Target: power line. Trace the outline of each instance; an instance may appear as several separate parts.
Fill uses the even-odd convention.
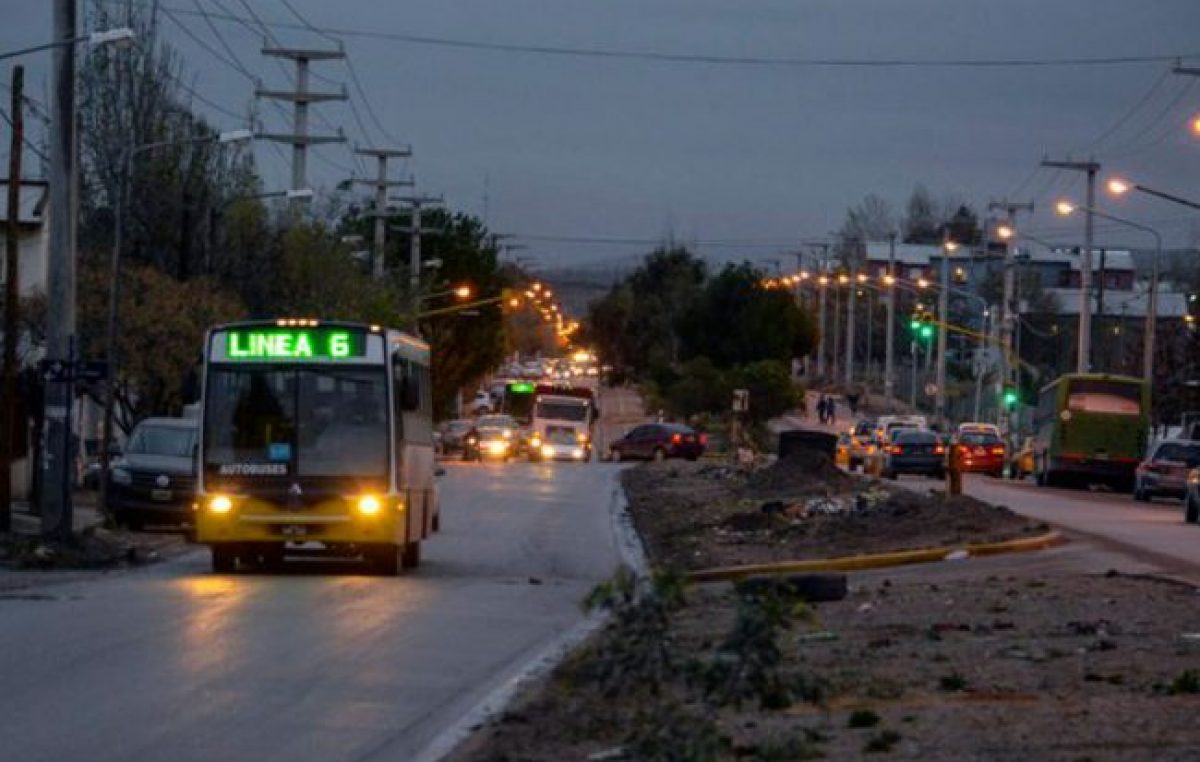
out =
[[[1178,119],[1167,119],[1168,115],[1179,105],[1195,86],[1197,80],[1193,79],[1188,82],[1156,117],[1147,126],[1138,136],[1118,147],[1115,153],[1110,153],[1111,156],[1121,157],[1139,154],[1157,146],[1178,130],[1179,123]],[[1137,146],[1138,141],[1156,128],[1162,128],[1165,122],[1165,128],[1155,137],[1151,138],[1149,142]]]
[[[1171,70],[1167,67],[1154,81],[1148,90],[1123,114],[1111,125],[1089,143],[1081,153],[1093,150],[1107,139],[1113,135],[1146,105],[1150,102],[1159,89],[1171,74]]]
[[[363,29],[324,27],[284,22],[269,22],[272,27],[310,31],[325,35],[376,39],[420,45],[508,53],[581,58],[691,64],[804,68],[967,68],[982,69],[1116,66],[1153,63],[1171,63],[1183,59],[1200,58],[1200,52],[1185,52],[1169,54],[1083,57],[979,58],[852,58],[733,56],[698,53],[675,53],[658,51],[500,43]],[[231,15],[212,15],[234,23],[244,19]],[[177,13],[196,14],[186,9],[172,8]],[[110,3],[118,0],[101,0]]]

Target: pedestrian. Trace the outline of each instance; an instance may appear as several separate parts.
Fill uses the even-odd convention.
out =
[[[836,425],[836,403],[834,398],[830,397],[827,401],[827,422],[831,425]]]
[[[827,398],[822,394],[819,399],[817,407],[818,417],[820,423],[824,425],[827,421]]]
[[[848,394],[846,397],[850,412],[852,416],[857,416],[858,408],[860,397],[858,393]]]

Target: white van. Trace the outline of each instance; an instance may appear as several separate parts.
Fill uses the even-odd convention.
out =
[[[886,444],[891,441],[894,432],[899,429],[928,430],[928,423],[926,417],[921,415],[897,415],[893,416],[882,416],[877,419],[876,426],[876,434],[881,444]]]

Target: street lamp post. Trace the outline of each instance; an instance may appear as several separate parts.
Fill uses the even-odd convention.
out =
[[[940,323],[937,342],[937,364],[935,382],[936,387],[935,406],[935,414],[938,421],[945,422],[946,394],[945,390],[947,367],[947,325],[949,321],[948,311],[950,287],[949,276],[950,271],[949,262],[951,253],[957,249],[959,245],[947,237],[943,240],[940,278],[941,284],[939,293],[938,312]]]
[[[1158,284],[1160,273],[1162,250],[1162,238],[1159,232],[1151,227],[1089,207],[1078,207],[1067,201],[1059,201],[1055,210],[1064,217],[1079,209],[1102,218],[1152,235],[1155,241],[1156,249],[1152,264],[1151,276],[1148,288],[1145,322],[1145,333],[1143,343],[1143,376],[1150,382],[1152,378],[1154,350],[1156,331],[1158,304]]]
[[[21,56],[40,51],[83,44],[94,46],[110,44],[115,44],[121,47],[127,47],[135,42],[136,34],[132,29],[123,27],[93,32],[88,34],[76,36],[66,39],[8,52],[0,53],[0,60]]]
[[[114,204],[114,241],[110,257],[109,292],[106,339],[106,361],[108,378],[105,398],[100,458],[99,504],[102,510],[108,511],[108,490],[116,390],[118,351],[121,250],[123,241],[123,215],[126,199],[128,183],[134,159],[140,154],[166,147],[210,143],[228,144],[249,141],[253,136],[253,132],[244,129],[219,133],[214,136],[172,141],[156,141],[126,148],[121,159]]]

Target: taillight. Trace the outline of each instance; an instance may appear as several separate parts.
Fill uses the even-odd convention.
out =
[[[990,451],[994,455],[999,455],[1003,456],[1005,453],[1005,447],[995,447]]]
[[[702,445],[706,445],[708,440],[707,435],[703,433],[699,435],[699,443]]]
[[[934,454],[945,454],[945,447],[942,445],[936,445],[934,449]]]
[[[670,441],[674,444],[679,444],[682,440],[681,434],[673,434]]]
[[[897,455],[903,454],[903,447],[900,445],[895,445],[890,448],[890,453]]]

